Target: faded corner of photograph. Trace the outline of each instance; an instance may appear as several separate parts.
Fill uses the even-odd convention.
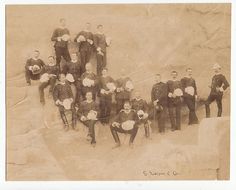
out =
[[[129,180],[230,180],[230,121],[231,7],[230,3],[216,3],[202,4],[118,4],[16,5],[6,5],[6,103],[7,107],[6,146],[6,181],[34,181]]]

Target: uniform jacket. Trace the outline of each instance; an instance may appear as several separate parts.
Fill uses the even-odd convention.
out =
[[[60,71],[59,70],[58,66],[56,65],[52,66],[46,65],[43,70],[43,73],[53,74],[57,76],[58,76]]]
[[[131,100],[132,109],[136,110],[134,111],[143,110],[144,112],[148,112],[148,105],[146,101],[142,99],[138,100],[136,99],[132,99],[134,100]]]
[[[62,101],[68,98],[73,98],[73,95],[72,90],[70,85],[66,82],[67,83],[63,84],[60,83],[55,86],[53,93],[53,97],[54,101],[60,100],[61,101]]]
[[[125,91],[125,86],[127,81],[131,81],[132,80],[128,77],[124,78],[121,78],[117,80],[116,81],[116,87],[119,88],[123,88],[124,90],[120,92],[119,93],[116,89],[116,93],[115,98],[118,99],[125,99],[129,100],[130,98],[131,92],[130,92],[126,90]]]
[[[211,88],[211,94],[223,94],[223,92],[221,92],[217,91],[217,88],[222,87],[223,84],[223,89],[225,90],[229,87],[229,83],[228,82],[223,74],[216,74],[218,75],[214,75],[212,79]]]
[[[162,105],[162,106],[167,104],[168,91],[167,84],[162,82],[158,83],[157,83],[153,85],[151,93],[151,100],[152,102],[158,99],[160,104]]]
[[[197,89],[195,80],[191,77],[185,77],[181,79],[182,89],[183,87],[183,92],[185,97],[190,96],[192,95],[190,95],[185,92],[185,88],[190,86],[194,88],[194,95],[197,95]]]
[[[54,41],[55,42],[54,47],[65,47],[63,48],[67,47],[68,43],[67,41],[62,41],[64,40],[58,41],[57,42],[57,37],[61,37],[65,34],[68,34],[69,36],[70,33],[68,29],[66,28],[58,28],[56,29],[55,29],[52,35],[51,40],[52,41]]]
[[[91,44],[87,41],[79,42],[79,44],[77,41],[77,38],[81,35],[85,37],[86,40],[89,39],[93,41],[94,41],[92,32],[84,31],[82,31],[78,33],[74,40],[76,42],[78,43],[78,44],[79,48],[79,51],[87,51],[91,50],[91,49],[93,46],[93,44]]]
[[[104,34],[102,34],[96,33],[98,34],[94,34],[94,45],[96,49],[99,47],[101,48],[102,52],[106,52],[106,48],[107,46],[106,42],[106,38]]]
[[[65,74],[69,73],[73,75],[75,81],[78,81],[76,80],[80,79],[81,75],[81,65],[79,61],[75,62],[75,63],[71,61],[68,62],[64,65],[62,73],[63,72]]]
[[[139,119],[138,118],[137,114],[135,110],[131,109],[129,113],[125,113],[125,112],[123,108],[116,117],[114,121],[119,123],[121,124],[126,121],[129,120],[134,120],[135,122]]]
[[[82,102],[78,111],[79,118],[80,117],[84,116],[87,117],[88,113],[92,110],[97,112],[98,116],[97,114],[97,119],[99,116],[99,108],[98,104],[94,101],[93,101],[89,103],[85,100],[85,101]]]

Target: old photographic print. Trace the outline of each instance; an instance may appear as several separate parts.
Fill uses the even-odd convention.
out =
[[[6,144],[6,181],[40,181],[135,180],[230,180],[230,93],[231,83],[230,79],[231,45],[231,4],[227,3],[177,4],[63,4],[6,5],[6,105],[7,109]]]

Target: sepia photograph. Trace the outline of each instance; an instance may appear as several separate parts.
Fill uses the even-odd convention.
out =
[[[231,3],[148,3],[139,4],[13,4],[5,5],[6,65],[5,81],[6,97],[6,181],[126,181],[197,180],[230,180],[230,154],[231,80]]]

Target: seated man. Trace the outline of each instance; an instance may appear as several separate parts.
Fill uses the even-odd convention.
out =
[[[86,71],[86,72],[81,75],[81,79],[82,87],[81,86],[82,92],[82,96],[85,101],[86,97],[85,97],[87,92],[92,92],[93,98],[94,101],[96,99],[97,91],[97,83],[98,85],[97,75],[92,72],[92,67],[91,63],[87,63],[85,67]]]
[[[62,73],[66,75],[66,79],[68,80],[70,84],[74,84],[76,89],[75,103],[78,105],[80,104],[81,90],[81,83],[80,78],[82,73],[81,72],[81,64],[76,53],[72,53],[71,56],[71,61],[67,62],[64,66],[62,70]]]
[[[45,66],[44,62],[40,59],[39,58],[40,52],[37,50],[35,50],[32,58],[28,59],[25,66],[25,75],[26,81],[28,85],[31,85],[31,80],[39,80],[40,76],[41,73],[44,66]]]
[[[50,85],[49,92],[50,95],[52,95],[53,90],[55,86],[57,78],[59,73],[59,69],[57,65],[56,66],[55,58],[53,56],[49,56],[48,59],[48,65],[45,66],[42,72],[43,74],[41,75],[39,88],[40,100],[40,101],[44,106],[45,102],[44,93],[44,89],[49,85]]]
[[[114,147],[115,148],[120,147],[121,145],[119,137],[117,132],[121,133],[130,134],[131,134],[129,142],[130,147],[132,148],[133,146],[133,142],[136,136],[138,130],[137,123],[138,117],[135,111],[131,109],[131,105],[129,101],[126,101],[124,104],[124,109],[121,110],[110,127],[111,132],[116,144]]]
[[[53,98],[55,102],[55,103],[58,107],[60,114],[61,117],[64,124],[64,128],[66,132],[67,130],[68,132],[69,126],[65,113],[66,110],[70,110],[72,113],[72,129],[75,129],[76,123],[76,111],[74,105],[74,101],[72,92],[71,87],[66,81],[65,75],[64,74],[60,74],[59,78],[60,82],[55,86],[53,94]]]
[[[96,144],[95,135],[95,123],[97,122],[99,114],[98,109],[99,111],[97,103],[94,100],[93,102],[92,92],[87,92],[86,95],[86,100],[82,102],[78,111],[78,114],[81,121],[87,128],[88,126],[88,136],[91,140],[91,144],[94,148]]]
[[[150,131],[148,119],[148,106],[146,101],[141,98],[139,91],[137,91],[136,90],[134,99],[131,100],[132,110],[133,108],[136,112],[138,116],[138,125],[144,124],[145,133],[145,137],[148,138],[150,137]]]

